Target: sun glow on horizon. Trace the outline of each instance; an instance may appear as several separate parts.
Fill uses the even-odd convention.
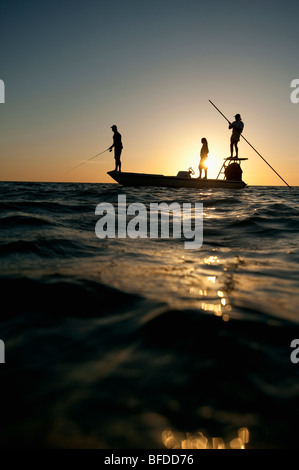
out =
[[[224,159],[219,156],[219,153],[213,152],[214,153],[210,152],[206,164],[208,170],[207,174],[209,179],[215,179],[217,176],[223,163]],[[187,166],[185,162],[185,164],[186,168],[182,168],[184,164],[180,164],[180,170],[188,170],[189,167],[193,168],[195,172],[195,176],[196,178],[199,174],[199,168],[200,156],[193,156],[192,158],[184,160],[187,162],[188,161],[191,163]]]

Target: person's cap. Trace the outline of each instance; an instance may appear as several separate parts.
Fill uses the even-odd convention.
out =
[[[118,127],[116,125],[112,125],[111,128],[113,129]]]
[[[237,114],[233,117],[240,118],[241,118],[240,114]]]

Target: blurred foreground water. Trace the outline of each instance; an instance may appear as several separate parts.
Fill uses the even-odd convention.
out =
[[[0,184],[1,203],[0,267],[2,303],[0,326],[0,337],[5,343],[5,364],[0,364],[0,374],[3,411],[1,416],[0,439],[1,447],[153,448],[195,447],[231,445],[237,447],[243,443],[246,448],[297,448],[299,365],[291,362],[291,341],[299,336],[298,319],[299,289],[298,208],[299,190],[280,187],[251,187],[241,191],[150,188],[125,188],[112,184],[4,183]],[[101,202],[117,203],[119,194],[126,195],[128,205],[139,201],[147,206],[152,202],[202,202],[204,210],[204,243],[200,249],[186,250],[181,239],[98,239],[95,234],[95,207]]]

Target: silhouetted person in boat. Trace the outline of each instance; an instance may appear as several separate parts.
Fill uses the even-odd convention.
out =
[[[123,147],[122,142],[121,135],[117,130],[117,125],[112,125],[111,128],[114,134],[113,137],[113,144],[110,148],[109,146],[109,150],[111,153],[113,146],[114,148],[115,168],[115,170],[113,171],[117,171],[121,172],[121,163],[120,159]]]
[[[202,171],[203,169],[205,173],[205,177],[203,178],[207,179],[207,170],[206,161],[208,157],[209,150],[208,148],[208,144],[206,138],[202,138],[201,140],[202,146],[200,153],[201,161],[200,159],[199,168],[199,179],[201,179]]]
[[[233,151],[235,147],[236,157],[237,159],[238,157],[238,143],[240,139],[240,136],[242,132],[244,127],[244,123],[242,121],[240,114],[237,114],[234,116],[236,120],[232,123],[230,123],[229,128],[229,129],[233,129],[231,137],[230,148],[231,155],[230,158],[233,158]]]

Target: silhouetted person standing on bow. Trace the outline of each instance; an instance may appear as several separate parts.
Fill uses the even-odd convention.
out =
[[[123,147],[121,138],[121,134],[117,131],[117,125],[112,125],[111,128],[114,134],[113,137],[113,144],[110,148],[109,146],[109,150],[111,153],[113,146],[114,148],[115,168],[114,172],[115,171],[117,171],[121,172],[121,163],[120,159]]]
[[[202,138],[201,140],[202,146],[200,153],[200,157],[199,170],[199,179],[201,179],[202,171],[203,169],[205,173],[205,179],[207,179],[207,172],[206,159],[207,161],[209,151],[207,139],[206,138]]]
[[[240,136],[242,132],[244,127],[244,123],[242,121],[240,114],[237,114],[234,116],[236,120],[232,123],[230,123],[229,128],[229,129],[233,129],[231,137],[230,148],[231,156],[229,157],[233,158],[233,151],[235,147],[236,154],[236,158],[238,158],[238,143],[240,139]]]

